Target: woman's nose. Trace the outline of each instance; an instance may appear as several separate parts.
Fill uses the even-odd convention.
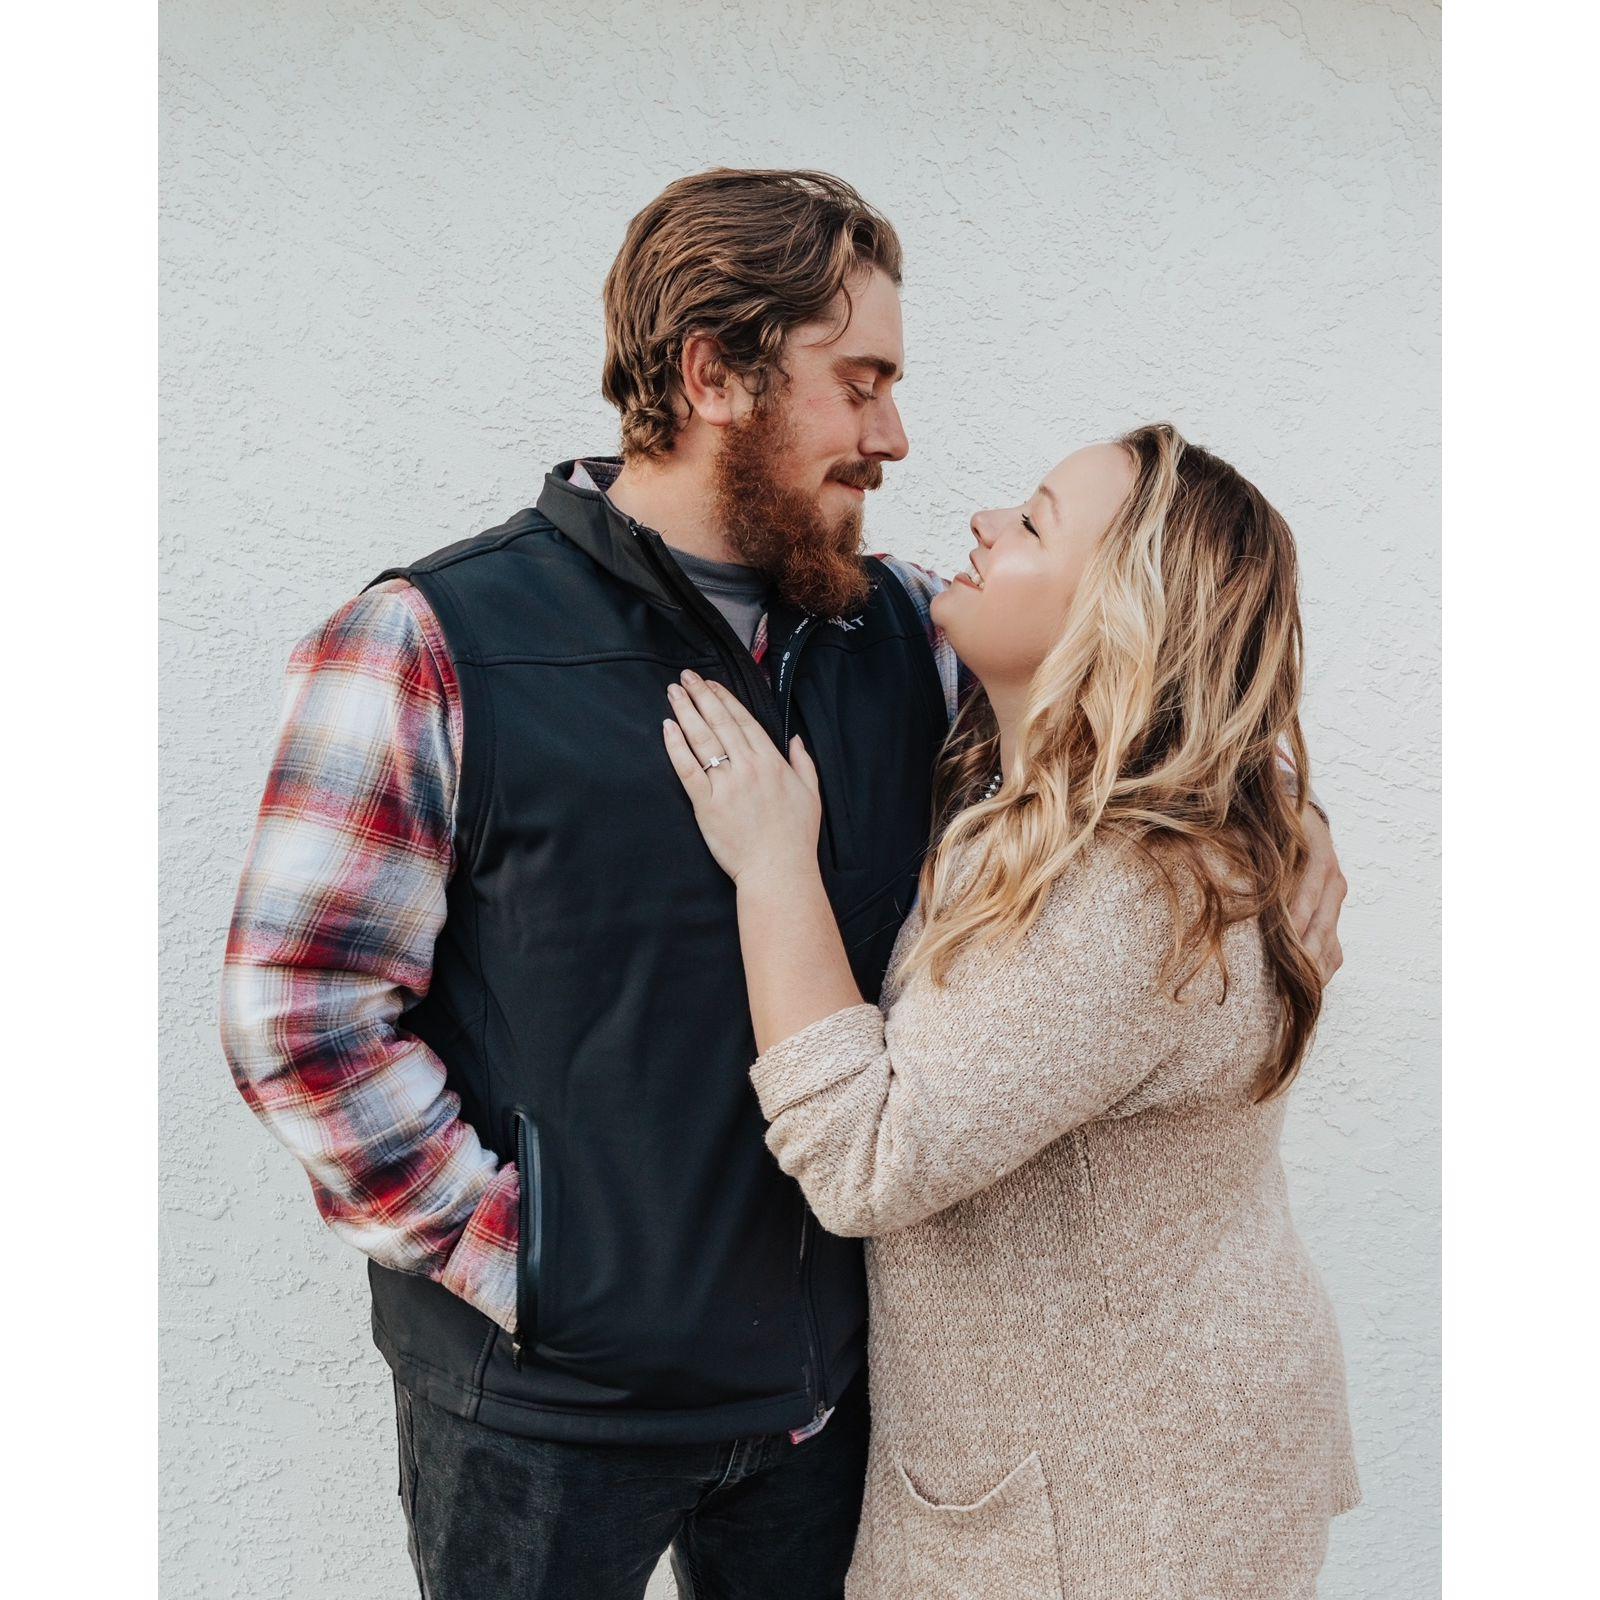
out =
[[[986,548],[990,547],[991,541],[984,528],[984,521],[987,516],[987,512],[980,512],[973,515],[970,522],[971,531],[976,539]]]

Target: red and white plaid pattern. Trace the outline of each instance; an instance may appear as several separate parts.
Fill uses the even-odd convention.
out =
[[[462,724],[455,675],[436,620],[418,591],[398,579],[361,594],[300,643],[292,654],[278,742],[237,898],[225,959],[221,1036],[235,1081],[247,1104],[306,1167],[318,1209],[333,1231],[386,1267],[433,1277],[509,1330],[514,1327],[517,1171],[485,1149],[460,1112],[438,1056],[395,1024],[402,1010],[429,989],[433,944],[444,918]]]

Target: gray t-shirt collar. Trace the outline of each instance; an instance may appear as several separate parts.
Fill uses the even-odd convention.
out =
[[[669,545],[673,558],[695,586],[718,608],[735,634],[749,647],[753,646],[762,616],[766,613],[771,586],[768,576],[758,569],[743,564],[712,561]],[[570,480],[575,487],[605,493],[616,474],[615,465],[595,462],[595,468],[610,467],[606,470],[591,471],[585,460],[579,459],[574,465]]]

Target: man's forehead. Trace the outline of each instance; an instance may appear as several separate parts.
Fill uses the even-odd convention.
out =
[[[837,326],[816,325],[805,329],[798,337],[792,335],[795,345],[836,375],[871,373],[895,382],[904,377],[903,357],[898,341],[881,332],[859,330],[851,326],[840,332]]]
[[[847,302],[843,290],[835,303],[836,315],[795,329],[791,336],[795,344],[827,360],[831,370],[849,369],[869,371],[895,381],[904,376],[899,291],[883,273],[875,271],[865,283],[853,286]]]

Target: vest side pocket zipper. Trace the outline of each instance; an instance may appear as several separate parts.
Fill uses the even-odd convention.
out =
[[[807,1386],[814,1398],[813,1424],[825,1409],[826,1375],[823,1369],[820,1334],[812,1292],[812,1257],[814,1253],[810,1248],[813,1226],[812,1212],[802,1197],[802,1214],[798,1271],[798,1285],[802,1303],[802,1316],[807,1348]]]
[[[533,1344],[537,1337],[543,1242],[543,1215],[540,1140],[537,1126],[524,1111],[513,1110],[519,1183],[519,1234],[516,1263],[517,1329],[510,1342],[515,1367],[522,1369],[524,1348]]]

